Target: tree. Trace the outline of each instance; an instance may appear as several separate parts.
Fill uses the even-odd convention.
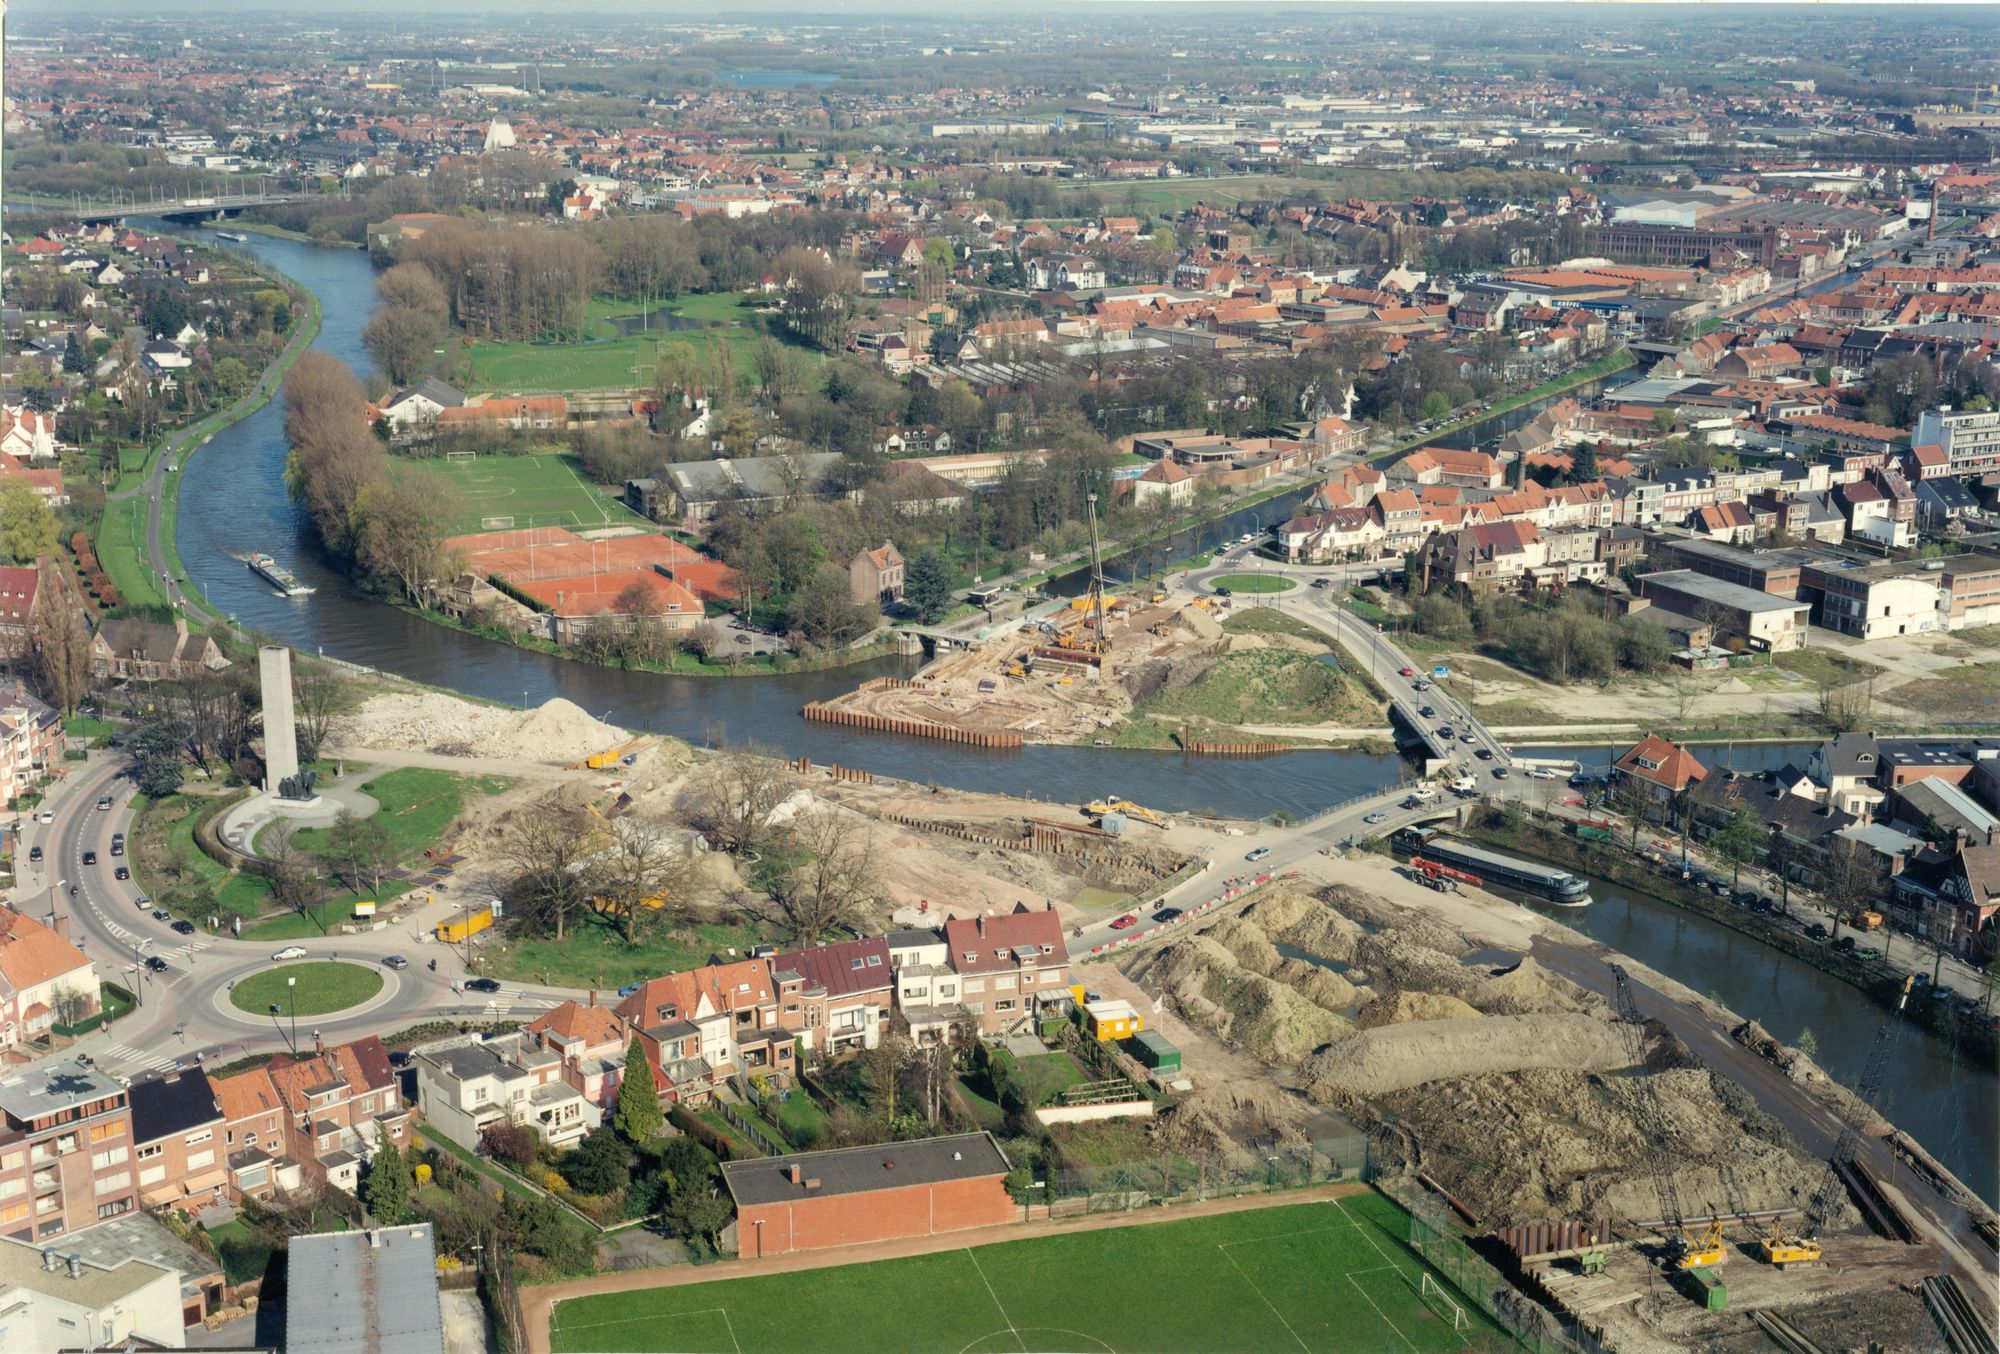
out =
[[[688,821],[706,833],[723,850],[739,855],[758,849],[770,839],[772,813],[784,797],[788,787],[778,759],[751,746],[714,756],[692,779],[681,808]]]
[[[641,927],[649,921],[684,917],[688,911],[687,895],[695,876],[692,858],[671,841],[657,826],[630,818],[620,818],[613,826],[611,844],[594,858],[588,872],[596,906],[619,922],[626,943],[637,944]]]
[[[0,482],[0,552],[17,564],[30,564],[54,551],[57,535],[56,515],[46,498],[22,479],[11,477]]]
[[[265,870],[274,898],[286,909],[306,916],[321,896],[321,885],[313,859],[295,840],[296,827],[289,823],[279,823],[268,830],[262,845]]]
[[[611,1126],[600,1125],[560,1158],[558,1168],[571,1187],[583,1195],[606,1196],[626,1186],[630,1178],[631,1152]]]
[[[570,916],[587,902],[590,887],[582,869],[597,845],[598,830],[585,810],[558,792],[550,792],[525,811],[511,816],[503,836],[503,857],[518,875],[512,895],[523,902],[527,924],[539,930],[551,930],[558,941],[564,938]]]
[[[690,1183],[675,1179],[668,1181],[665,1190],[665,1202],[659,1211],[669,1227],[680,1235],[700,1239],[712,1247],[732,1214],[732,1206],[728,1200],[719,1196],[708,1182]]]
[[[904,581],[904,601],[915,610],[919,620],[926,624],[935,624],[950,607],[952,595],[950,571],[941,556],[933,549],[925,548],[917,553],[906,566]]]
[[[376,1151],[363,1184],[363,1199],[377,1223],[393,1226],[406,1220],[409,1214],[412,1189],[410,1166],[397,1144],[384,1136]]]
[[[74,375],[82,374],[89,365],[88,358],[76,332],[72,330],[67,336],[64,347],[62,359],[62,367],[65,372]]]
[[[153,799],[164,798],[177,792],[183,783],[184,730],[177,719],[162,715],[148,720],[135,731],[130,744],[133,758],[133,777],[141,792]]]
[[[340,679],[330,668],[310,667],[300,664],[294,668],[294,707],[298,752],[302,762],[317,761],[330,731],[332,720],[340,705],[344,688]]]
[[[614,1114],[613,1124],[618,1134],[634,1146],[645,1144],[659,1132],[664,1120],[658,1101],[658,1093],[644,1044],[636,1033],[630,1041]]]
[[[872,856],[874,844],[863,819],[837,807],[822,806],[795,817],[788,841],[799,857],[780,874],[770,893],[803,947],[813,945],[836,924],[852,919],[875,891],[876,877]]]
[[[481,1147],[490,1157],[519,1166],[532,1165],[538,1154],[538,1140],[534,1130],[504,1120],[487,1125],[480,1133]]]
[[[448,566],[444,542],[451,518],[451,506],[441,498],[434,481],[406,466],[399,467],[361,487],[354,501],[353,518],[358,561],[375,581],[395,587],[407,600],[421,604]]]
[[[791,622],[811,643],[824,647],[853,639],[872,628],[880,618],[874,608],[853,602],[848,572],[828,563],[819,567],[804,588],[794,596],[789,612]]]
[[[67,717],[74,715],[92,680],[92,636],[82,610],[63,572],[51,558],[39,568],[36,593],[30,612],[29,632],[34,666],[46,696]]]
[[[376,892],[380,887],[383,877],[393,865],[395,853],[389,833],[378,816],[362,818],[343,808],[333,825],[328,829],[326,842],[328,858],[333,861],[355,894]]]
[[[1819,684],[1816,707],[1822,723],[1830,734],[1838,734],[1865,728],[1869,724],[1873,693],[1872,682],[1853,681],[1842,684],[1833,679]]]
[[[1586,441],[1578,444],[1573,451],[1573,459],[1568,478],[1575,484],[1584,484],[1598,479],[1600,474],[1598,467],[1596,450],[1594,445]]]
[[[444,326],[440,318],[430,312],[401,306],[389,306],[378,311],[363,328],[363,342],[382,373],[393,385],[404,386],[419,378],[430,368],[437,347],[444,337]]]
[[[1719,858],[1732,865],[1732,888],[1740,886],[1741,868],[1754,862],[1765,842],[1766,832],[1764,824],[1748,806],[1740,806],[1724,827],[1709,843],[1711,849]]]

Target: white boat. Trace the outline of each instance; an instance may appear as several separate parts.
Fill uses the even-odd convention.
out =
[[[316,589],[302,583],[271,556],[260,552],[250,555],[246,561],[251,569],[285,596],[300,596],[312,594]]]

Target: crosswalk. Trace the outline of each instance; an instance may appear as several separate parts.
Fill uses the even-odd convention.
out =
[[[150,1073],[167,1071],[188,1061],[184,1056],[158,1049],[138,1049],[123,1043],[107,1045],[96,1057],[98,1064],[107,1070],[124,1076],[136,1078]]]

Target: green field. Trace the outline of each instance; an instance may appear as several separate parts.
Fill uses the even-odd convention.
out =
[[[1419,1294],[1420,1263],[1406,1248],[1407,1217],[1377,1194],[1359,1194],[1332,1202],[1273,1207],[1194,1220],[1039,1237],[917,1257],[784,1275],[740,1278],[564,1301],[554,1311],[551,1335],[555,1351],[677,1350],[705,1354],[903,1350],[911,1354],[991,1354],[1033,1350],[1190,1352],[1254,1351],[1447,1350],[1501,1347],[1501,1336],[1461,1299],[1467,1327],[1455,1331]]]
[[[329,961],[284,963],[240,980],[230,990],[231,1002],[241,1010],[261,1015],[267,1013],[273,1004],[280,1006],[282,1015],[313,1016],[343,1010],[371,999],[384,984],[380,971],[352,963]]]
[[[1233,593],[1260,594],[1280,593],[1292,590],[1297,586],[1294,581],[1281,575],[1268,575],[1260,573],[1234,573],[1219,576],[1211,580],[1211,586],[1218,588],[1229,588]]]
[[[589,307],[589,341],[581,343],[476,342],[469,348],[451,351],[451,374],[463,380],[468,391],[556,392],[652,386],[661,344],[680,341],[700,349],[721,341],[735,348],[737,379],[750,380],[749,349],[761,332],[741,296],[732,292],[687,295],[651,311],[647,329],[622,337],[616,320],[642,318],[641,308],[632,302],[603,297],[594,298]],[[663,326],[660,318],[671,314],[703,323],[705,327],[674,329]]]
[[[432,459],[410,462],[419,472],[435,479],[452,511],[448,529],[455,535],[494,529],[557,526],[585,529],[616,525],[652,525],[605,490],[590,483],[568,454],[482,455],[471,461]]]
[[[128,605],[166,605],[166,597],[146,559],[145,540],[148,500],[142,495],[107,502],[99,528],[96,545],[100,563]]]

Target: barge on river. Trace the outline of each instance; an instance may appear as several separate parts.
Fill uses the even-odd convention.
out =
[[[1400,854],[1421,856],[1476,874],[1487,883],[1533,894],[1561,906],[1581,907],[1591,904],[1587,881],[1557,867],[1517,859],[1448,837],[1431,828],[1412,827],[1396,832],[1391,845]]]
[[[288,570],[269,555],[260,552],[248,556],[247,563],[251,570],[267,581],[282,594],[289,597],[304,596],[315,592],[314,588],[301,582]]]

